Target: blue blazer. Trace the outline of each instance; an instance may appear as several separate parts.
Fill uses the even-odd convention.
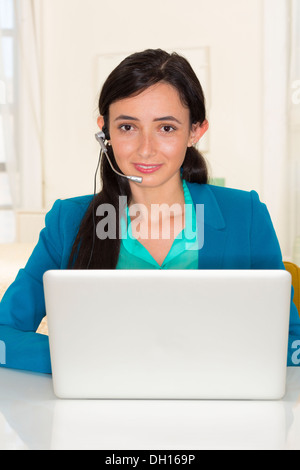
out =
[[[46,217],[45,228],[41,231],[38,243],[24,269],[20,270],[14,282],[6,292],[0,304],[0,340],[6,347],[6,362],[0,366],[46,373],[51,373],[51,366],[48,337],[35,333],[45,315],[45,306],[42,275],[48,270],[67,268],[70,253],[82,219],[91,201],[92,196],[84,196],[65,200],[57,200]],[[280,248],[267,207],[260,201],[256,191],[249,192],[187,182],[194,204],[204,204],[204,245],[198,253],[198,269],[284,269]],[[300,338],[300,321],[296,307],[292,301],[291,306],[289,348],[287,362],[289,366],[300,365],[300,351],[298,355],[295,345]]]

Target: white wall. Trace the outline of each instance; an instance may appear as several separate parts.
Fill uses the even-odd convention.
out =
[[[97,80],[97,63],[99,55],[107,53],[129,53],[149,48],[179,49],[206,46],[210,47],[211,74],[210,145],[208,158],[214,177],[225,177],[227,186],[262,191],[262,5],[262,0],[186,0],[153,0],[148,3],[138,0],[105,2],[101,0],[43,0],[43,36],[42,40],[43,60],[43,114],[45,201],[47,210],[56,199],[89,193],[93,192],[93,177],[98,155],[98,145],[94,139],[97,114],[97,100],[100,89]]]
[[[161,48],[169,50],[209,47],[210,67],[209,151],[206,155],[213,177],[225,177],[227,186],[248,190],[255,189],[269,208],[285,257],[289,259],[291,252],[289,202],[286,192],[287,181],[282,178],[282,172],[285,168],[285,157],[273,139],[273,124],[281,125],[272,109],[280,86],[285,83],[285,77],[280,81],[279,75],[284,66],[284,56],[273,53],[272,46],[275,39],[282,55],[287,45],[284,41],[286,0],[186,0],[153,0],[149,2],[116,0],[109,2],[98,0],[40,0],[42,7],[42,63],[44,178],[44,209],[48,210],[57,198],[66,198],[93,192],[93,179],[99,149],[93,135],[97,130],[97,101],[100,90],[99,75],[99,56],[106,54],[130,53],[149,48]],[[275,89],[268,61],[268,56],[277,79]],[[283,123],[285,119],[283,108],[275,108]],[[284,145],[285,137],[276,131],[276,139]],[[273,187],[276,193],[273,198]]]

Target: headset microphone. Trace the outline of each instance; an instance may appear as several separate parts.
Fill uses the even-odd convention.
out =
[[[143,179],[142,177],[130,176],[128,176],[118,172],[119,171],[115,170],[108,155],[108,151],[106,146],[105,143],[105,136],[104,132],[100,132],[94,135],[96,139],[100,145],[102,151],[106,156],[109,163],[113,171],[120,176],[124,177],[134,182],[141,183],[142,183]]]

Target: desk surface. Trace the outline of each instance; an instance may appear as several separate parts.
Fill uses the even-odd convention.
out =
[[[154,450],[244,449],[300,449],[300,368],[290,368],[287,372],[287,393],[284,400],[272,402],[250,401],[149,401],[142,400],[117,401],[64,401],[56,399],[53,393],[51,376],[0,369],[0,450],[12,449],[53,450],[57,449]]]

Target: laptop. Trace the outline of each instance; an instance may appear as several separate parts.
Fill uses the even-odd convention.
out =
[[[291,288],[291,275],[285,271],[277,270],[93,270],[60,270],[44,273],[44,284],[54,391],[57,397],[64,399],[200,399],[279,400],[285,395]]]

